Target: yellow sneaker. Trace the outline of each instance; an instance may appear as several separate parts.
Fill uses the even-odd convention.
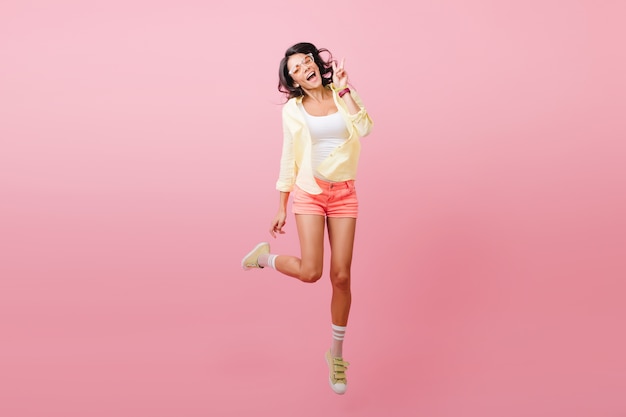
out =
[[[329,381],[331,389],[337,394],[342,395],[346,392],[347,388],[347,381],[345,372],[348,369],[349,363],[345,361],[341,358],[332,357],[329,349],[326,353],[326,361],[329,368]]]
[[[242,260],[241,265],[244,270],[249,270],[255,268],[263,268],[258,263],[258,259],[261,254],[269,254],[270,250],[270,245],[266,242],[261,242],[252,249]]]

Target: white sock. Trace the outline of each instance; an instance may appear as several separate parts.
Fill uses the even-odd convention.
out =
[[[272,254],[261,254],[258,259],[258,264],[262,267],[270,266],[272,269],[276,269],[275,266],[275,260],[278,255]]]
[[[334,357],[342,357],[342,351],[344,336],[345,336],[346,326],[339,326],[332,323],[332,336],[331,355]]]

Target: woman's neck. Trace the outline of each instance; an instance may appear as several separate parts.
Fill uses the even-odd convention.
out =
[[[326,88],[323,86],[321,86],[317,88],[312,90],[305,90],[305,97],[302,99],[305,99],[317,102],[322,102],[326,100],[329,96],[330,91]]]

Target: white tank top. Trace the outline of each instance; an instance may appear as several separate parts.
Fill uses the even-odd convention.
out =
[[[329,115],[323,116],[313,116],[308,114],[302,105],[301,106],[309,129],[312,141],[312,166],[314,170],[314,175],[321,179],[328,180],[317,172],[317,168],[330,154],[335,149],[346,141],[350,135],[343,117],[339,111]]]

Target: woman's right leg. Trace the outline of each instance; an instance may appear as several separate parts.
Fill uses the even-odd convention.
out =
[[[275,269],[284,274],[298,279],[304,282],[311,283],[315,282],[320,279],[323,269],[324,232],[325,226],[325,217],[321,215],[297,214],[295,216],[300,243],[301,253],[300,258],[294,256],[284,255],[278,255],[274,261]]]

